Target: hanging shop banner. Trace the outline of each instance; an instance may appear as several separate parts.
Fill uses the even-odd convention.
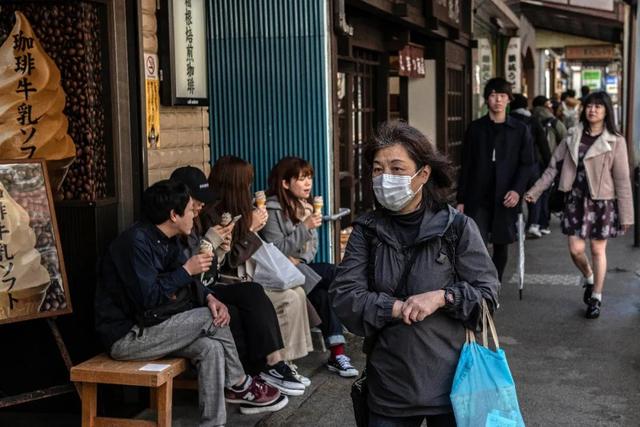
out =
[[[582,69],[581,73],[582,81],[582,86],[587,86],[593,91],[601,89],[602,73],[602,69]]]
[[[158,25],[160,38],[162,103],[166,105],[208,105],[207,70],[206,15],[206,5],[205,0],[162,0],[158,15]]]
[[[478,60],[480,71],[480,76],[479,80],[480,90],[485,86],[488,80],[494,76],[493,62],[492,51],[490,41],[486,38],[481,38],[477,40],[478,46]]]
[[[505,72],[506,80],[512,84],[512,93],[521,93],[521,41],[519,37],[510,38],[506,53],[505,68]]]
[[[145,81],[146,103],[146,134],[147,148],[154,149],[159,148],[160,138],[160,88],[158,74],[158,56],[154,54],[145,54],[144,55]]]
[[[593,46],[565,46],[565,58],[568,60],[601,61],[612,61],[615,57],[615,49],[613,45],[597,45]]]
[[[414,78],[421,78],[425,77],[424,49],[422,46],[410,45],[406,45],[399,53],[398,58],[399,76]]]
[[[45,160],[8,160],[0,162],[0,324],[17,322],[36,318],[56,316],[71,313],[71,303],[56,220],[51,190]]]

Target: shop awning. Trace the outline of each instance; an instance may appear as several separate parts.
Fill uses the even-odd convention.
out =
[[[614,3],[612,11],[598,10],[584,7],[580,7],[547,1],[527,0],[520,0],[519,9],[535,27],[548,30],[614,43],[620,43],[624,22],[619,3]]]
[[[484,9],[486,13],[499,20],[503,29],[512,30],[518,29],[520,24],[520,19],[503,0],[487,0],[480,3],[480,7]]]

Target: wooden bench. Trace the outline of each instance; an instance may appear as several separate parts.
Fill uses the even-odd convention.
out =
[[[172,420],[172,404],[173,378],[187,370],[188,363],[186,359],[180,358],[161,359],[152,361],[116,361],[103,353],[76,366],[71,369],[71,381],[80,383],[81,387],[82,413],[82,427],[114,426],[131,427],[170,427]],[[111,384],[150,387],[152,400],[151,406],[157,408],[157,421],[137,420],[96,416],[97,402],[97,384]],[[149,363],[167,365],[165,369],[158,371],[141,371],[140,369]]]

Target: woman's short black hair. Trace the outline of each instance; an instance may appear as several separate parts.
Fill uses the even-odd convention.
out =
[[[385,121],[379,125],[373,138],[364,146],[364,158],[367,164],[371,167],[376,154],[381,149],[395,145],[401,145],[406,149],[410,157],[416,164],[417,170],[428,164],[432,170],[427,184],[423,187],[423,199],[432,210],[442,207],[446,204],[451,192],[452,181],[452,167],[448,158],[440,154],[432,143],[420,131],[401,120]]]
[[[484,89],[484,99],[487,100],[492,93],[503,93],[508,95],[510,100],[513,98],[512,91],[512,84],[503,78],[497,77],[489,80],[487,82]]]
[[[589,94],[584,100],[582,111],[580,115],[580,121],[583,125],[584,129],[590,130],[590,126],[586,116],[586,107],[590,104],[604,105],[606,113],[604,121],[604,124],[608,132],[615,135],[619,133],[616,127],[614,112],[610,96],[605,91],[597,91]]]
[[[162,224],[170,218],[170,214],[172,210],[179,216],[184,215],[185,209],[189,202],[190,198],[190,193],[188,187],[183,183],[171,180],[162,180],[154,184],[145,190],[143,194],[143,211],[146,218],[155,225]]]

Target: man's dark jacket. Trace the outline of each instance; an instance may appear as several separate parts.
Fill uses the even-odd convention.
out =
[[[537,119],[532,116],[527,116],[513,111],[510,115],[525,124],[529,128],[532,138],[532,142],[534,145],[534,153],[536,161],[545,169],[549,163],[552,154],[550,151],[548,142],[545,130]],[[534,179],[538,179],[537,175]]]
[[[181,288],[191,285],[194,280],[182,266],[187,260],[177,237],[169,238],[157,227],[150,223],[141,222],[135,224],[125,231],[112,242],[103,260],[100,277],[96,291],[95,310],[96,329],[104,346],[107,351],[137,323],[136,314],[143,310],[149,309],[168,303],[171,297]]]
[[[462,162],[457,191],[457,202],[464,204],[464,213],[474,219],[479,209],[490,206],[493,211],[493,223],[491,229],[493,243],[502,244],[515,242],[515,226],[517,215],[521,210],[519,202],[515,208],[506,208],[503,204],[504,198],[509,191],[516,191],[521,198],[526,189],[534,163],[533,145],[527,126],[508,115],[504,124],[504,138],[500,138],[495,145],[495,184],[493,179],[492,162],[494,143],[494,135],[491,129],[491,121],[488,114],[474,121],[468,126],[463,145]],[[485,200],[487,187],[495,185],[494,200]]]

